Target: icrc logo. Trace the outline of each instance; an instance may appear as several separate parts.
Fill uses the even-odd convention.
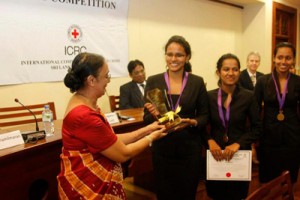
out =
[[[80,41],[81,41],[82,37],[82,35],[83,35],[81,30],[80,27],[76,25],[71,25],[73,26],[69,27],[68,32],[68,36],[69,40],[76,43]]]

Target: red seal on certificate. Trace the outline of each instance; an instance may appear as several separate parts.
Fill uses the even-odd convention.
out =
[[[227,172],[226,175],[226,177],[230,178],[231,177],[231,173],[229,172]]]

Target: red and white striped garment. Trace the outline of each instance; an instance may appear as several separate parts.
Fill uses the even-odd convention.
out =
[[[58,190],[60,199],[81,200],[91,200],[95,199],[112,200],[126,199],[122,184],[123,178],[121,165],[102,155],[100,152],[104,150],[116,142],[117,138],[111,127],[100,110],[95,111],[86,106],[82,105],[76,107],[68,113],[63,122],[62,134],[63,146],[61,157],[61,173],[57,176],[58,184]]]

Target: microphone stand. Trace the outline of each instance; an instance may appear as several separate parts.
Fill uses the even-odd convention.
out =
[[[23,132],[21,133],[24,141],[26,142],[24,143],[36,143],[37,141],[37,140],[45,138],[46,134],[44,130],[39,130],[38,122],[36,117],[34,113],[27,107],[24,105],[23,105],[16,97],[15,102],[19,103],[22,107],[29,111],[33,116],[35,120],[36,127],[36,131],[29,131]]]

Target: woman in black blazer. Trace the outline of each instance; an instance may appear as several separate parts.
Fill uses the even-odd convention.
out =
[[[212,90],[208,92],[209,99],[210,119],[210,131],[207,135],[207,139],[210,151],[213,157],[218,161],[225,160],[229,161],[238,150],[251,150],[251,143],[255,142],[259,137],[261,130],[261,123],[259,115],[259,108],[254,93],[239,86],[238,82],[240,73],[240,63],[238,58],[232,54],[225,54],[217,61],[217,70],[216,72],[219,77],[219,88]],[[207,195],[215,200],[238,200],[245,199],[247,196],[250,181],[232,181],[226,180],[222,181],[216,180],[207,180],[206,183]]]
[[[190,73],[191,69],[190,61],[191,55],[191,51],[189,43],[182,36],[174,36],[170,38],[165,47],[165,56],[167,67],[167,71],[161,74],[155,75],[148,78],[145,90],[145,97],[148,91],[158,88],[164,93],[164,103],[168,109],[174,111],[180,106],[181,110],[178,114],[188,126],[184,129],[169,133],[163,140],[155,141],[152,146],[153,163],[157,198],[163,200],[169,199],[176,200],[194,200],[196,196],[197,188],[200,179],[201,157],[201,140],[208,118],[208,104],[207,93],[203,78]],[[150,123],[157,119],[159,113],[153,105],[147,101],[144,113],[144,122]]]
[[[260,147],[259,151],[260,161],[259,170],[260,182],[265,183],[282,174],[283,170],[289,170],[293,184],[297,181],[300,158],[300,118],[299,113],[300,91],[300,77],[294,74],[290,73],[289,69],[295,64],[296,51],[294,45],[284,42],[282,43],[278,43],[274,51],[273,59],[274,65],[274,69],[271,74],[267,74],[258,80],[255,91],[259,105],[263,105],[263,133],[260,142]]]

